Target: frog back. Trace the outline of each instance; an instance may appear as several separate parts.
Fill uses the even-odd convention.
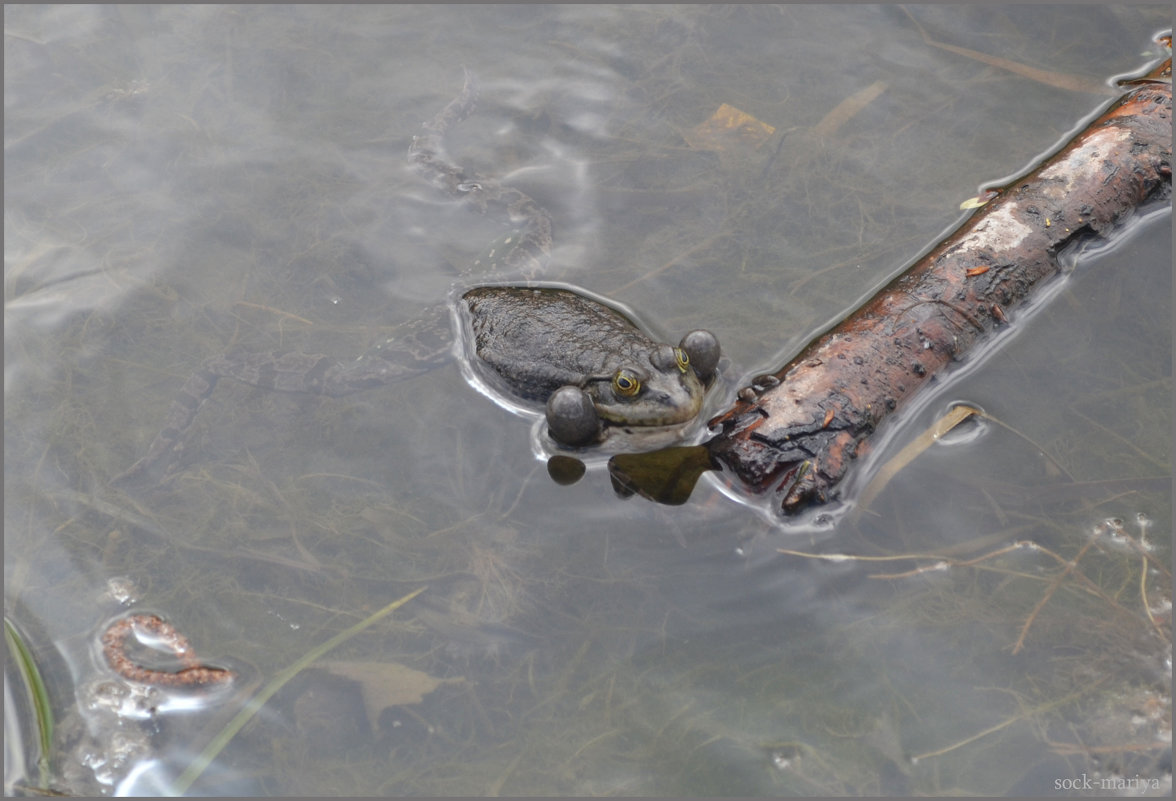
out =
[[[674,347],[654,341],[629,317],[613,307],[560,287],[485,286],[468,290],[459,298],[458,309],[463,335],[470,339],[466,351],[482,378],[496,391],[541,405],[561,386],[583,387],[593,398],[602,417],[615,423],[656,424],[679,422],[697,412],[703,388],[691,370],[683,369],[676,359]],[[631,397],[617,397],[617,379],[622,373],[640,380]]]

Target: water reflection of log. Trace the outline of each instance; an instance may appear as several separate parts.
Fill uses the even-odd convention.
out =
[[[809,344],[784,367],[741,391],[733,406],[709,422],[720,431],[706,446],[712,458],[753,494],[767,496],[786,515],[829,500],[854,459],[864,454],[868,438],[878,425],[940,372],[1009,320],[1009,312],[1060,270],[1058,253],[1080,241],[1108,235],[1144,202],[1169,195],[1171,183],[1171,59],[1143,77],[1126,83],[1124,93],[1098,118],[1030,173],[980,196],[986,202],[963,225],[836,326]]]

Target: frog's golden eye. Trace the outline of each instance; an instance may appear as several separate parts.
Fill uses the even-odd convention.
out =
[[[687,353],[684,349],[678,347],[674,349],[674,354],[678,368],[681,372],[685,373],[689,367],[690,363],[689,357]]]
[[[616,372],[612,380],[612,387],[617,394],[624,397],[633,397],[640,391],[641,387],[640,379],[632,371],[625,369],[621,369]]]

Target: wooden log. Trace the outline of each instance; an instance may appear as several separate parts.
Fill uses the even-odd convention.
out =
[[[988,202],[920,260],[774,373],[741,390],[734,405],[708,423],[720,433],[704,445],[715,463],[738,479],[750,494],[766,497],[786,516],[837,498],[836,488],[853,462],[867,451],[867,439],[878,425],[956,360],[1009,321],[1011,311],[1060,270],[1058,253],[1082,239],[1106,236],[1145,202],[1171,196],[1171,58],[1143,77],[1124,83],[1124,93],[1099,117],[1046,160],[1020,178],[981,195]]]

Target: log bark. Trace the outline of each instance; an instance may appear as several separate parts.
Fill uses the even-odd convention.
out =
[[[1084,238],[1106,236],[1144,202],[1171,196],[1171,63],[1170,58],[1146,76],[1126,83],[1124,93],[1098,118],[1030,173],[982,195],[988,202],[930,252],[775,373],[742,390],[733,406],[708,423],[720,433],[705,445],[713,460],[737,479],[752,495],[766,497],[786,516],[837,498],[837,486],[855,459],[865,454],[872,431],[937,375],[1008,322],[1011,311],[1060,270],[1058,253]]]

